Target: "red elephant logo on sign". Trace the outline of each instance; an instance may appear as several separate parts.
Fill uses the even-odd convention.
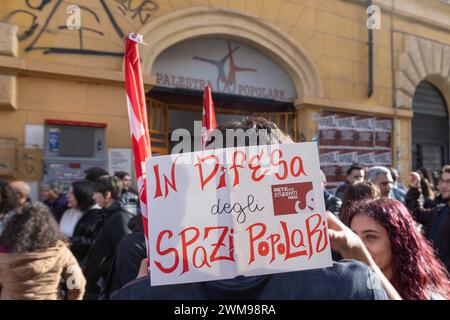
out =
[[[314,193],[312,182],[305,182],[301,183],[297,183],[278,185],[272,185],[272,194],[274,209],[274,216],[282,215],[311,213],[315,210]]]

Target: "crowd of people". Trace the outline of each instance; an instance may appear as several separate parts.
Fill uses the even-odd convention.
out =
[[[346,181],[337,187],[334,196],[325,190],[325,204],[327,209],[339,217],[341,221],[350,226],[350,213],[352,204],[356,203],[360,206],[369,200],[386,199],[396,200],[390,203],[403,211],[407,211],[411,215],[414,228],[421,237],[425,237],[424,241],[430,244],[443,265],[450,273],[450,209],[449,205],[450,193],[450,165],[443,166],[440,178],[435,182],[428,170],[422,168],[416,172],[411,172],[407,178],[408,182],[408,189],[404,188],[399,181],[397,169],[378,166],[366,168],[358,164],[352,164],[346,172]]]
[[[42,189],[42,203],[30,200],[30,187],[23,181],[0,181],[0,299],[265,299],[450,299],[450,166],[444,166],[438,180],[424,169],[408,174],[408,187],[402,187],[397,170],[379,166],[368,168],[354,163],[346,173],[346,180],[333,191],[327,189],[326,175],[322,172],[322,182],[325,204],[328,211],[328,226],[334,263],[332,267],[312,270],[251,277],[239,277],[227,280],[154,287],[149,285],[148,263],[138,196],[131,186],[130,173],[117,171],[113,176],[101,168],[87,169],[84,179],[73,183],[66,194],[60,181],[49,181]],[[245,120],[221,125],[217,130],[264,129],[268,141],[273,144],[292,143],[291,137],[280,132],[274,123],[263,118],[252,117]],[[381,285],[368,286],[375,278]]]
[[[86,171],[83,180],[73,182],[66,193],[61,182],[57,180],[51,180],[42,187],[41,202],[33,201],[30,197],[31,190],[27,182],[14,180],[9,182],[0,180],[0,299],[94,299],[109,298],[108,289],[117,288],[136,277],[141,260],[146,257],[145,242],[139,209],[138,193],[132,188],[130,174],[126,172],[116,172],[112,177],[102,168],[94,167]],[[117,256],[121,245],[127,246],[126,236],[132,233],[138,234],[142,238],[136,270],[125,265],[130,263],[128,248],[125,255]]]

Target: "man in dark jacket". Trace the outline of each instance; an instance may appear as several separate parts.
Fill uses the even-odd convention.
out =
[[[94,199],[99,206],[103,209],[104,224],[97,237],[87,256],[85,272],[87,283],[86,288],[85,299],[89,300],[96,299],[104,287],[106,278],[111,267],[116,250],[118,245],[124,236],[132,232],[128,227],[128,223],[133,215],[122,208],[118,200],[121,193],[121,182],[117,177],[105,176],[98,179],[94,186]]]
[[[431,241],[436,251],[438,256],[444,264],[450,273],[450,185],[450,165],[448,165],[443,167],[441,177],[439,181],[439,187],[442,198],[446,200],[446,202],[438,205],[436,207],[429,209],[423,208],[422,194],[420,186],[420,175],[414,172],[409,175],[409,181],[410,189],[407,194],[406,199],[406,204],[408,208],[412,213],[416,221],[422,224],[425,230],[425,235],[427,239]]]

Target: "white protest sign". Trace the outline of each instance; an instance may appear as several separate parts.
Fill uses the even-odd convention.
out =
[[[327,228],[323,191],[321,187],[318,151],[316,143],[297,143],[291,144],[220,149],[149,158],[146,163],[149,218],[149,233],[151,285],[161,285],[227,279],[240,275],[251,276],[327,267],[332,265],[330,245]]]

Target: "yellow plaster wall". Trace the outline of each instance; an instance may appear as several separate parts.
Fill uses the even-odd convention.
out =
[[[44,124],[45,119],[51,119],[108,123],[106,132],[107,148],[116,147],[131,147],[126,102],[123,88],[119,86],[100,85],[58,80],[46,79],[34,77],[19,77],[18,81],[20,90],[18,98],[19,110],[13,112],[0,110],[0,138],[16,138],[20,144],[24,143],[24,124]]]
[[[367,37],[365,1],[349,0],[153,0],[159,8],[151,13],[150,21],[174,11],[199,6],[236,10],[271,24],[287,35],[306,52],[318,69],[324,89],[324,99],[312,106],[306,103],[299,107],[299,124],[307,139],[311,139],[316,131],[311,120],[312,114],[322,107],[338,108],[343,111],[354,111],[358,109],[393,116],[392,68],[397,69],[398,56],[404,49],[404,34],[413,34],[450,45],[450,32],[441,26],[434,27],[428,23],[419,23],[408,15],[396,16],[392,25],[390,13],[382,7],[382,30],[374,30],[375,60],[374,93],[371,98],[367,98]],[[38,74],[31,76],[19,76],[17,82],[17,110],[0,110],[0,137],[16,137],[23,141],[24,123],[42,123],[45,118],[103,122],[108,123],[107,136],[108,147],[130,147],[128,123],[124,101],[122,84],[96,84],[62,80],[41,79]],[[99,70],[111,70],[120,72],[122,68],[122,58],[116,57],[51,54],[44,55],[40,50],[25,51],[35,37],[35,35],[19,43],[19,57],[28,61],[43,61]],[[103,35],[89,33],[84,42],[85,47],[97,50],[122,50],[122,41],[108,22],[108,18],[98,0],[77,0],[69,2],[84,5],[98,13],[101,24],[88,14],[83,14],[82,24],[101,30]],[[39,40],[41,46],[64,46],[77,48],[79,40],[77,31],[62,31],[57,29],[58,25],[64,24],[68,16],[64,9],[69,3],[64,1],[59,11]],[[411,125],[409,112],[399,119],[400,137],[399,166],[403,177],[411,167]],[[125,34],[142,28],[143,24],[129,12],[124,15],[113,5],[114,1],[105,1],[115,8],[113,12]],[[1,0],[0,5],[0,21],[14,10],[27,9],[23,0]],[[30,25],[30,18],[26,16],[15,16],[9,21],[18,25],[20,33]],[[38,29],[42,27],[52,5],[48,4],[42,11],[32,10],[37,17]],[[391,66],[391,29],[393,29],[394,64]],[[419,2],[415,0],[413,6],[404,12],[418,11]],[[412,2],[401,1],[401,6],[407,6]],[[141,2],[137,0],[129,2],[135,5]],[[152,39],[146,39],[150,46]],[[387,1],[377,1],[382,4]]]

